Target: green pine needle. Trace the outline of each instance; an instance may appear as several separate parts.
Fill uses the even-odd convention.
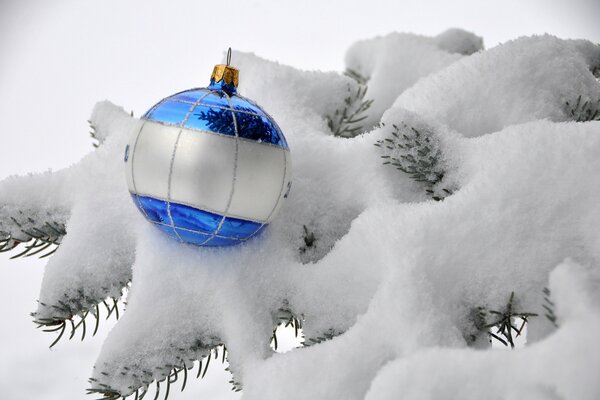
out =
[[[391,137],[375,142],[375,146],[385,149],[385,154],[380,157],[385,159],[384,165],[390,165],[407,174],[415,181],[423,185],[425,193],[434,200],[439,201],[452,194],[452,189],[441,185],[446,172],[443,160],[443,153],[433,130],[425,129],[419,129],[402,122],[398,125],[392,124]]]
[[[344,100],[344,108],[335,110],[334,115],[328,115],[326,118],[328,126],[334,136],[348,138],[352,138],[364,132],[365,128],[361,122],[367,118],[366,113],[373,103],[372,99],[365,100],[367,89],[367,85],[359,83],[356,93],[348,95]]]
[[[577,122],[600,121],[600,98],[595,101],[589,99],[583,100],[580,94],[575,102],[565,102],[565,112],[568,118]]]

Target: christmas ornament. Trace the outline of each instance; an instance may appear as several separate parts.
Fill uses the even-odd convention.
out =
[[[126,173],[128,186],[135,203],[146,219],[166,233],[180,241],[202,246],[221,246],[238,244],[258,234],[273,218],[291,187],[291,156],[285,137],[273,119],[257,104],[237,94],[239,71],[230,65],[231,50],[228,50],[227,65],[215,65],[208,87],[192,89],[177,93],[162,100],[154,106],[142,117],[125,150]]]

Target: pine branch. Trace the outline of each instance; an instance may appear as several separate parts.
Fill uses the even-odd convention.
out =
[[[368,82],[370,78],[362,75],[353,69],[347,68],[344,72],[344,74],[354,80],[361,85],[366,85]]]
[[[90,131],[89,133],[91,137],[93,140],[92,144],[94,148],[98,148],[104,141],[104,138],[98,135],[97,130],[95,126],[90,119],[88,122]]]
[[[324,227],[318,226],[318,222],[313,224],[312,222],[308,225],[303,225],[300,240],[301,245],[298,248],[298,258],[301,263],[304,264],[316,262],[326,254],[328,250],[327,248],[332,246],[326,242],[322,242],[320,239],[324,233],[320,230]]]
[[[595,66],[591,69],[592,73],[596,79],[600,81],[600,65],[596,66]]]
[[[360,122],[364,121],[367,117],[366,113],[373,103],[373,99],[364,100],[367,90],[367,86],[363,85],[359,85],[355,94],[349,94],[344,100],[344,107],[335,111],[333,116],[327,116],[326,119],[329,128],[335,136],[347,138],[355,137],[364,131],[364,127]]]
[[[65,221],[59,220],[54,220],[52,215],[47,214],[47,218],[41,219],[30,215],[26,215],[23,211],[19,210],[16,215],[9,216],[9,221],[3,224],[5,231],[0,231],[0,252],[7,252],[16,249],[20,244],[24,250],[10,258],[27,257],[36,255],[40,258],[44,258],[53,254],[57,249],[60,244],[62,239],[66,234]]]
[[[90,378],[89,382],[93,386],[87,390],[88,394],[99,395],[101,400],[117,400],[131,398],[140,400],[144,398],[168,399],[174,383],[181,381],[181,392],[185,389],[192,370],[197,367],[196,379],[202,379],[211,364],[211,360],[225,362],[227,358],[227,350],[223,344],[211,344],[218,339],[213,339],[208,343],[198,340],[188,348],[172,348],[175,362],[149,369],[136,366],[122,367],[116,370],[108,367],[98,375],[106,378],[105,382],[103,379]],[[296,336],[301,335],[302,324],[302,317],[294,314],[286,301],[284,305],[273,314],[274,328],[271,344],[277,350],[277,342],[276,331],[278,327],[294,329]],[[307,347],[332,339],[342,333],[333,329],[331,329],[315,337],[305,339],[303,345]],[[121,392],[105,383],[116,377],[120,379],[126,376],[129,380],[126,392]],[[237,392],[242,390],[242,383],[232,378],[229,382],[232,386],[231,390]],[[195,355],[205,353],[205,356],[194,360]],[[231,372],[228,366],[225,371]]]
[[[223,344],[215,345],[205,344],[198,339],[193,345],[186,349],[182,348],[173,349],[176,355],[174,363],[156,367],[152,370],[144,369],[135,366],[129,367],[123,367],[115,371],[109,370],[101,371],[100,375],[109,378],[116,376],[120,378],[126,377],[130,379],[130,384],[125,394],[94,378],[88,380],[92,387],[87,390],[87,394],[102,395],[101,400],[114,400],[130,398],[141,400],[153,393],[156,400],[162,396],[162,400],[167,400],[172,390],[172,385],[181,381],[180,391],[183,392],[187,386],[190,374],[197,365],[196,379],[203,379],[213,359],[224,364],[227,359],[227,349]],[[232,390],[241,391],[241,384],[231,379]],[[205,355],[196,359],[188,355],[201,353]],[[228,367],[224,370],[230,371]]]
[[[538,316],[536,313],[517,311],[515,309],[515,303],[514,292],[512,292],[507,303],[502,311],[490,310],[486,313],[495,316],[495,321],[491,323],[486,323],[484,326],[485,329],[490,329],[488,333],[490,340],[495,339],[506,346],[510,345],[510,347],[514,349],[514,337],[520,336],[529,319],[527,318]],[[514,323],[517,318],[523,320],[519,328]],[[513,337],[513,331],[517,335]],[[491,330],[496,329],[495,333]]]
[[[570,103],[569,101],[565,102],[565,112],[568,118],[573,120],[577,122],[600,121],[600,99],[593,101],[589,99],[582,101],[582,96],[580,95],[575,102]]]
[[[304,242],[303,246],[299,248],[300,253],[304,253],[309,249],[315,246],[315,243],[317,240],[313,231],[309,231],[306,225],[303,225],[303,242]]]
[[[333,328],[328,329],[324,332],[312,337],[304,337],[302,330],[303,329],[304,319],[303,315],[298,315],[292,312],[287,302],[284,302],[284,306],[277,311],[273,316],[274,325],[273,336],[271,342],[272,348],[276,351],[278,346],[276,332],[279,327],[294,329],[295,338],[301,337],[303,338],[302,347],[309,347],[331,339],[343,333],[344,332]]]
[[[92,144],[94,148],[98,148],[99,146],[103,144],[107,137],[108,132],[103,132],[102,130],[99,132],[97,127],[92,120],[88,120],[89,127],[90,131],[89,132],[90,136],[93,140]],[[132,110],[128,115],[132,118],[135,116]],[[118,111],[123,112],[123,109]]]
[[[92,336],[95,336],[98,330],[101,318],[101,310],[106,309],[106,321],[113,315],[119,320],[119,306],[123,307],[125,303],[121,301],[130,285],[130,282],[126,282],[119,285],[123,288],[120,297],[111,297],[98,301],[91,297],[85,295],[82,289],[79,289],[76,296],[71,296],[65,295],[62,300],[58,301],[58,304],[50,305],[40,302],[39,304],[43,307],[52,310],[52,317],[41,317],[39,312],[34,312],[30,314],[34,319],[34,323],[45,332],[59,332],[54,341],[48,346],[51,348],[57,344],[64,336],[65,332],[69,332],[68,340],[74,339],[79,330],[81,339],[84,340],[89,330],[87,326],[93,326]],[[103,288],[106,292],[109,288]],[[93,325],[88,324],[92,320]]]
[[[392,124],[391,137],[375,142],[375,146],[382,148],[385,154],[381,156],[384,165],[389,165],[407,174],[414,180],[422,184],[427,194],[433,199],[438,201],[452,194],[453,190],[449,188],[439,187],[446,173],[442,160],[442,150],[434,131],[428,128],[418,129],[401,121],[400,125]],[[387,126],[382,123],[382,127]]]
[[[301,331],[302,327],[302,316],[298,316],[293,313],[289,307],[289,306],[286,300],[283,306],[272,316],[274,325],[272,337],[270,342],[273,350],[277,351],[278,348],[277,331],[280,327],[289,328],[293,328],[295,333],[295,337],[297,338]]]
[[[341,335],[344,332],[331,328],[330,329],[314,337],[305,338],[303,343],[303,347],[309,347],[332,339],[337,336]]]
[[[485,307],[479,306],[471,309],[469,315],[469,320],[472,324],[473,329],[469,329],[469,332],[464,334],[465,339],[469,345],[474,344],[481,333],[489,331],[485,327],[486,323],[487,313]]]
[[[541,306],[544,308],[545,312],[545,317],[556,327],[558,327],[557,320],[557,318],[554,312],[554,304],[551,299],[551,294],[550,290],[546,286],[543,290],[544,298],[544,304]]]

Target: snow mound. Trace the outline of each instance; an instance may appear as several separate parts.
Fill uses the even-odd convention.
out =
[[[600,84],[591,72],[600,65],[600,46],[584,41],[562,40],[549,35],[524,37],[506,43],[463,59],[443,70],[419,82],[399,96],[394,105],[417,113],[426,118],[442,123],[466,136],[476,136],[500,130],[506,126],[541,119],[559,121],[570,120],[567,103],[575,104],[580,95],[582,104],[587,100],[594,102],[600,100]]]
[[[36,321],[60,321],[85,312],[108,297],[120,298],[121,291],[131,278],[131,268],[134,259],[135,245],[131,227],[138,216],[126,187],[122,186],[123,172],[123,151],[130,132],[138,122],[122,109],[106,101],[98,103],[94,110],[90,121],[96,128],[102,143],[100,147],[83,158],[79,163],[57,173],[57,179],[47,179],[45,183],[46,190],[59,196],[68,209],[69,218],[66,224],[67,235],[63,239],[58,250],[46,266],[39,300],[40,304],[35,316]]]
[[[496,398],[509,399],[596,399],[600,390],[600,384],[591,372],[600,370],[600,347],[594,333],[600,328],[600,276],[597,268],[583,267],[572,261],[567,261],[553,270],[550,276],[550,287],[557,304],[561,328],[553,335],[544,341],[513,353],[497,351],[487,352],[462,349],[430,349],[389,363],[382,368],[373,381],[365,399],[374,400],[396,399],[400,397],[414,399],[462,399],[466,400],[488,398],[493,394]]]
[[[600,123],[556,123],[541,121],[512,127],[477,139],[458,139],[455,148],[464,162],[461,172],[463,188],[442,202],[429,202],[417,204],[392,204],[368,209],[354,222],[350,231],[320,264],[324,268],[335,261],[338,253],[358,255],[369,251],[372,262],[364,269],[378,263],[382,269],[380,283],[366,311],[346,333],[320,346],[273,357],[259,364],[252,365],[250,375],[245,377],[245,398],[278,399],[286,393],[289,398],[364,398],[381,368],[388,363],[405,365],[418,356],[453,360],[470,357],[472,350],[465,348],[471,335],[478,333],[469,312],[479,306],[500,310],[512,291],[517,294],[519,310],[543,314],[543,288],[548,285],[548,274],[568,256],[598,270],[600,251],[596,227],[600,216],[600,208],[595,200],[600,182],[596,172],[600,165],[595,154],[600,150]],[[449,398],[458,398],[471,386],[454,385],[452,377],[427,374],[428,386],[408,375],[405,382],[417,398],[419,391],[432,387],[432,399],[444,391]],[[529,323],[529,340],[554,351],[553,345],[542,340],[556,328],[541,315]],[[497,352],[486,352],[479,355],[484,366],[495,361]],[[590,334],[568,329],[570,339],[589,340]],[[584,312],[598,316],[600,309],[593,302]],[[599,353],[586,355],[586,362],[595,363]],[[569,355],[569,362],[577,362],[582,352]],[[501,356],[512,359],[524,357],[515,352]],[[510,381],[498,372],[495,379],[506,384]],[[351,245],[363,241],[368,232],[369,239],[364,247]],[[388,390],[374,389],[373,398]],[[534,384],[534,377],[529,375],[522,379]],[[267,381],[279,382],[266,389]],[[386,385],[392,385],[393,378],[387,377]],[[318,380],[319,385],[304,385]],[[466,384],[467,373],[461,382]],[[588,374],[581,379],[592,379]]]
[[[151,371],[150,380],[165,378],[170,368],[156,370],[155,365],[181,365],[181,359],[188,365],[218,343],[226,343],[229,363],[236,379],[243,379],[246,364],[272,354],[269,345],[274,315],[280,308],[287,308],[306,321],[304,333],[309,337],[316,337],[325,333],[346,331],[354,322],[357,315],[364,311],[375,288],[379,267],[376,263],[368,270],[361,267],[372,262],[370,251],[361,255],[338,253],[336,262],[320,267],[338,240],[347,233],[353,220],[369,206],[399,198],[409,201],[423,200],[417,185],[408,178],[398,180],[391,186],[387,169],[377,161],[373,137],[365,136],[350,140],[334,137],[327,133],[323,118],[324,107],[339,107],[350,78],[334,73],[302,72],[243,53],[234,53],[236,64],[245,75],[239,91],[265,108],[278,122],[285,134],[293,154],[295,172],[292,190],[278,217],[260,237],[236,248],[212,249],[184,246],[161,235],[145,223],[140,226],[133,275],[134,284],[129,297],[127,312],[108,338],[96,365],[94,379],[124,393],[130,393],[131,373]],[[319,103],[296,101],[299,88],[314,90]],[[315,236],[314,244],[305,247],[305,229]],[[268,76],[286,84],[274,85],[272,80],[263,78]],[[148,303],[147,298],[156,298],[157,302]],[[350,299],[346,294],[349,289],[353,294]]]
[[[470,55],[484,49],[484,47],[482,38],[470,32],[455,28],[451,28],[433,38],[438,47],[451,53],[457,53],[465,55]]]
[[[483,48],[483,43],[482,39],[469,32],[457,29],[451,29],[435,37],[429,37],[404,33],[393,33],[372,39],[360,41],[350,47],[346,55],[346,68],[367,79],[368,87],[366,98],[374,100],[369,112],[368,118],[363,122],[365,127],[371,127],[377,124],[382,115],[393,103],[402,92],[412,86],[421,78],[438,71],[462,58],[462,54],[470,54]]]
[[[348,53],[348,66],[369,77],[369,91],[375,101],[370,115],[373,131],[348,140],[331,135],[325,117],[343,106],[347,91],[360,85],[342,74],[301,71],[240,52],[233,56],[242,72],[240,92],[264,107],[278,121],[288,140],[294,161],[293,188],[279,215],[262,235],[234,248],[202,248],[181,244],[160,233],[139,215],[127,193],[122,164],[127,135],[140,122],[106,102],[98,105],[92,121],[105,142],[78,164],[60,173],[5,180],[2,187],[16,190],[1,199],[10,206],[41,184],[62,209],[68,234],[47,267],[36,318],[68,318],[108,296],[117,296],[126,281],[133,279],[126,312],[107,338],[93,372],[92,388],[126,396],[164,379],[175,369],[189,369],[217,345],[225,344],[234,382],[244,387],[243,399],[308,399],[464,398],[503,397],[593,399],[600,389],[595,379],[600,352],[593,335],[600,323],[600,236],[597,228],[600,224],[600,122],[575,122],[562,111],[563,102],[600,95],[591,69],[599,59],[598,48],[587,42],[562,41],[549,36],[526,38],[460,59],[480,44],[472,35],[454,30],[434,38],[395,34],[355,44]],[[432,135],[428,144],[440,149],[441,167],[455,191],[442,201],[428,200],[422,182],[382,163],[378,142],[393,143],[394,126],[402,123]],[[515,310],[540,314],[528,323],[528,348],[517,352],[473,351],[486,342],[487,335],[474,316],[474,309],[502,310],[513,292]],[[269,346],[273,328],[282,312],[302,319],[305,338],[328,341],[276,355]],[[559,327],[543,316],[544,291],[549,285]],[[428,163],[425,150],[409,152],[415,165]],[[48,207],[44,197],[33,194],[29,209]],[[0,218],[2,230],[8,225],[9,215]],[[535,369],[542,362],[547,372]]]

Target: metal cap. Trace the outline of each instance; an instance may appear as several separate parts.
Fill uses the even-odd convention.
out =
[[[214,67],[210,80],[216,82],[222,81],[228,85],[232,85],[237,88],[239,81],[239,70],[235,68],[228,65],[223,64],[219,64]]]

